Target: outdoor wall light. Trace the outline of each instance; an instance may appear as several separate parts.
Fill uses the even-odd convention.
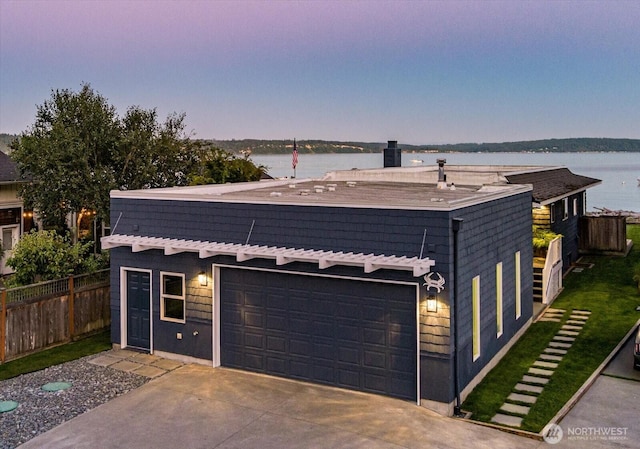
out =
[[[200,285],[204,287],[205,286],[207,286],[207,276],[205,272],[203,271],[201,271],[198,275],[198,280]]]
[[[429,295],[427,299],[426,304],[427,308],[427,312],[437,312],[437,300],[435,295]]]

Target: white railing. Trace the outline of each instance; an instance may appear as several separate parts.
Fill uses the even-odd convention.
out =
[[[563,267],[562,258],[562,237],[557,237],[549,243],[543,271],[543,291],[542,304],[549,304],[559,293],[562,288],[562,271]]]

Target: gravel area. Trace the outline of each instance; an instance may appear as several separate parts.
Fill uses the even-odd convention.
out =
[[[87,362],[101,354],[97,354],[0,382],[0,401],[14,401],[19,403],[18,407],[11,412],[0,413],[0,449],[13,449],[26,441],[110,400],[137,388],[146,383],[149,379],[140,375],[119,371],[115,369],[91,364]],[[43,391],[40,387],[51,382],[65,382],[73,384],[69,389],[53,392]]]

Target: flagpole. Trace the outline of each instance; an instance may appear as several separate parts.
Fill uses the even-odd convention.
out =
[[[294,137],[293,149],[292,156],[293,179],[296,178],[296,169],[298,161],[298,154],[296,140]]]

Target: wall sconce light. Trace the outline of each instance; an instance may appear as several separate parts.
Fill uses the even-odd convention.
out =
[[[427,310],[427,312],[437,312],[437,300],[435,295],[429,295],[426,302]]]
[[[205,272],[203,271],[201,271],[198,275],[198,279],[200,286],[207,286],[207,276]]]

